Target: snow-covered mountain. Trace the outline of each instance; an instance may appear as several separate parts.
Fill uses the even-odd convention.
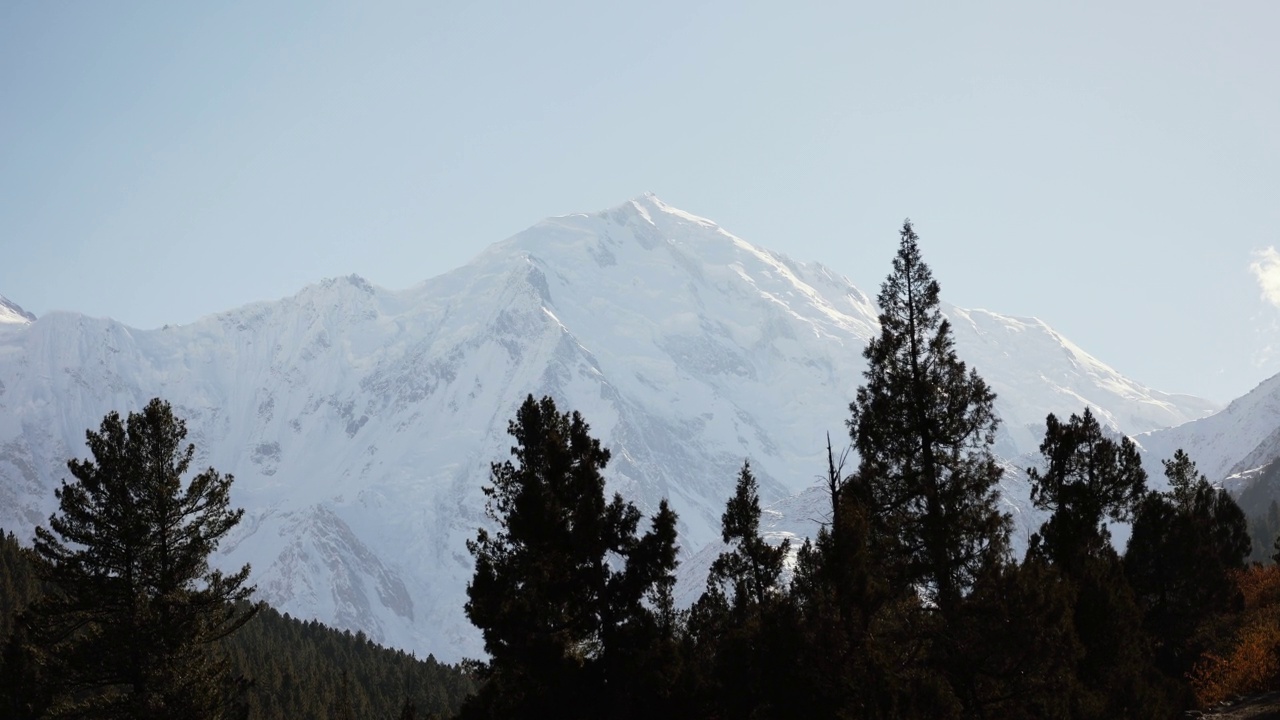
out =
[[[1224,483],[1228,489],[1237,492],[1245,486],[1250,478],[1265,465],[1280,456],[1280,374],[1266,380],[1216,414],[1178,426],[1149,432],[1136,437],[1148,459],[1171,457],[1176,448],[1184,449],[1211,481]],[[1158,475],[1158,463],[1148,471]]]
[[[847,409],[864,367],[861,350],[878,329],[874,303],[840,274],[750,245],[717,226],[646,195],[604,212],[552,218],[489,248],[468,265],[404,291],[382,290],[355,276],[324,281],[278,302],[257,303],[182,326],[145,331],[77,314],[52,313],[35,320],[5,304],[20,321],[0,323],[0,526],[26,536],[54,510],[53,492],[69,458],[85,456],[84,433],[110,411],[138,410],[152,396],[164,396],[187,421],[200,463],[234,474],[233,502],[247,509],[245,519],[221,550],[227,566],[251,561],[260,596],[293,615],[367,632],[373,639],[451,660],[481,653],[480,639],[461,612],[472,564],[463,544],[484,520],[482,491],[491,461],[508,457],[507,423],[526,394],[551,394],[563,408],[579,409],[614,456],[606,473],[612,489],[650,509],[667,496],[681,516],[681,542],[689,559],[718,535],[719,518],[743,459],[750,458],[766,499],[804,507],[805,492],[824,471],[826,433],[844,443]],[[1079,412],[1087,402],[1115,429],[1134,434],[1199,418],[1215,408],[1204,400],[1152,391],[1118,374],[1038,321],[949,307],[959,351],[999,392],[1000,451],[1011,459],[1036,450],[1046,414]],[[1025,482],[1012,474],[1004,487],[1011,509],[1026,510]],[[795,511],[790,532],[818,520]]]
[[[14,324],[25,325],[35,321],[36,317],[0,294],[0,324]]]

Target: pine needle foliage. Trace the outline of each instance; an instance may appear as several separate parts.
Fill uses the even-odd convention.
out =
[[[769,604],[770,599],[778,589],[784,561],[790,550],[790,540],[785,540],[777,546],[770,545],[760,534],[761,508],[759,502],[758,485],[748,463],[744,463],[735,487],[735,493],[727,503],[722,519],[722,540],[731,548],[719,555],[710,568],[708,584],[722,593],[726,585],[730,590],[731,605],[737,618],[745,617],[749,608],[758,613]]]
[[[606,504],[602,471],[610,458],[579,413],[560,413],[550,396],[537,401],[529,395],[508,428],[515,441],[512,460],[492,464],[491,485],[485,487],[488,516],[498,525],[495,533],[481,528],[467,547],[475,558],[475,573],[467,589],[466,614],[482,632],[490,661],[477,666],[486,683],[464,712],[465,717],[596,717],[606,708],[636,708],[635,701],[651,701],[662,692],[643,684],[661,675],[662,652],[653,648],[669,641],[673,630],[671,591],[676,563],[676,515],[663,501],[648,532],[639,535],[640,510],[617,494]]]
[[[155,398],[140,412],[130,413],[126,421],[113,411],[85,438],[93,458],[68,462],[73,481],[64,480],[56,492],[60,510],[49,519],[49,528],[37,527],[34,549],[37,572],[50,591],[29,610],[27,621],[28,646],[52,692],[49,717],[139,718],[223,718],[228,705],[222,691],[225,662],[211,645],[241,627],[257,609],[243,604],[254,590],[247,584],[249,565],[229,575],[210,568],[208,560],[222,538],[240,521],[243,511],[229,508],[230,477],[210,468],[185,481],[196,448],[184,443],[187,428],[166,402]]]
[[[1031,498],[1036,507],[1052,512],[1039,537],[1032,539],[1033,548],[1043,547],[1049,558],[1064,568],[1069,575],[1076,575],[1086,557],[1096,557],[1110,550],[1110,533],[1103,521],[1130,522],[1146,491],[1146,475],[1137,446],[1127,437],[1116,440],[1106,435],[1089,408],[1081,415],[1073,414],[1065,424],[1052,414],[1046,417],[1046,432],[1040,450],[1045,462],[1045,469],[1030,468]]]
[[[1232,573],[1243,568],[1251,546],[1245,515],[1225,489],[1213,487],[1181,448],[1172,459],[1163,460],[1171,491],[1149,493],[1138,506],[1124,560],[1125,573],[1144,612],[1144,626],[1154,641],[1157,666],[1172,678],[1183,678],[1200,655],[1217,643],[1211,628],[1222,616],[1242,610],[1243,600]]]
[[[1010,519],[998,509],[997,489],[1002,472],[992,451],[998,420],[994,410],[995,395],[983,379],[956,356],[950,323],[941,312],[938,284],[921,255],[917,236],[908,219],[901,230],[899,248],[879,295],[881,333],[863,351],[869,365],[851,407],[848,427],[860,460],[855,479],[868,497],[872,548],[882,559],[896,588],[917,587],[945,614],[953,612],[984,566],[1007,555]]]

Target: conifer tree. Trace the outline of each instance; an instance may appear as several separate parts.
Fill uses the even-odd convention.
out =
[[[1128,582],[1105,521],[1126,522],[1133,519],[1134,512],[1146,494],[1146,475],[1136,446],[1126,437],[1117,441],[1107,436],[1088,408],[1082,416],[1074,415],[1064,424],[1051,414],[1046,419],[1046,436],[1040,447],[1045,463],[1044,470],[1029,468],[1032,502],[1052,513],[1038,534],[1032,536],[1026,562],[1047,562],[1061,573],[1074,587],[1072,621],[1083,652],[1075,670],[1080,690],[1073,715],[1080,717],[1168,717],[1179,703],[1177,684],[1158,673],[1153,663],[1149,639],[1142,627],[1142,611]]]
[[[231,479],[210,468],[185,481],[195,447],[184,443],[187,428],[164,401],[154,398],[141,413],[130,413],[126,421],[113,411],[104,418],[99,430],[85,433],[93,458],[68,462],[73,482],[63,481],[56,493],[60,508],[50,519],[50,528],[37,527],[35,545],[36,569],[50,590],[29,612],[30,647],[53,687],[49,717],[150,718],[219,718],[230,707],[223,696],[225,663],[210,644],[240,628],[257,610],[244,604],[254,589],[246,585],[249,565],[228,576],[209,567],[208,559],[220,541],[239,521],[244,511],[229,509]]]
[[[637,535],[641,512],[617,495],[606,504],[602,472],[610,453],[590,434],[588,425],[578,413],[560,413],[550,396],[537,401],[529,395],[509,425],[515,460],[492,464],[491,485],[485,487],[488,516],[498,525],[495,533],[482,528],[468,545],[476,564],[465,609],[470,620],[482,631],[489,662],[477,666],[487,683],[463,711],[468,717],[597,717],[607,708],[628,708],[623,699],[634,695],[634,677],[651,677],[653,668],[638,669],[627,660],[645,657],[639,650],[672,629],[670,592],[676,564],[676,516],[663,501],[648,533]]]
[[[867,505],[859,486],[850,484],[843,474],[843,463],[836,463],[828,443],[828,485],[831,519],[813,541],[806,539],[798,551],[789,598],[795,609],[801,645],[799,671],[794,678],[796,717],[869,717],[893,715],[901,696],[910,693],[894,675],[902,668],[885,648],[902,649],[894,625],[901,619],[911,620],[914,597],[910,594],[891,596],[878,559],[870,550]]]
[[[1230,572],[1242,568],[1251,546],[1245,514],[1223,488],[1214,488],[1181,448],[1173,457],[1162,462],[1171,488],[1167,493],[1149,493],[1138,507],[1124,561],[1125,572],[1144,612],[1144,625],[1155,644],[1157,665],[1169,676],[1182,679],[1212,639],[1200,632],[1219,616],[1239,608],[1243,600]]]
[[[790,622],[779,583],[790,540],[774,548],[760,534],[761,511],[757,483],[748,463],[744,462],[732,495],[721,518],[722,540],[728,546],[713,562],[708,574],[706,590],[690,612],[690,629],[697,642],[698,661],[707,712],[718,711],[730,716],[771,716],[786,690],[782,686],[783,674],[772,667],[774,657],[794,654],[794,648],[782,646],[795,638],[785,638],[778,632]]]
[[[998,510],[997,486],[1002,472],[991,449],[998,421],[993,407],[995,396],[982,378],[957,357],[949,323],[940,310],[939,286],[920,253],[917,236],[908,220],[901,229],[899,249],[878,297],[881,331],[863,351],[868,363],[864,383],[851,404],[850,433],[861,460],[855,477],[867,497],[872,549],[882,558],[896,588],[920,587],[945,616],[953,612],[983,566],[1006,555],[1010,518]]]
[[[1126,436],[1118,442],[1106,436],[1090,409],[1086,408],[1082,417],[1074,414],[1063,424],[1052,413],[1046,417],[1046,435],[1039,449],[1046,463],[1045,469],[1028,469],[1032,501],[1036,507],[1051,512],[1051,517],[1031,544],[1036,548],[1042,547],[1052,561],[1064,567],[1069,575],[1074,575],[1083,558],[1110,552],[1110,533],[1103,521],[1129,522],[1146,490],[1146,476],[1137,447]]]
[[[785,558],[790,548],[790,540],[785,540],[777,547],[769,545],[760,534],[759,524],[762,513],[759,502],[758,485],[748,463],[744,463],[735,487],[735,494],[728,502],[722,517],[722,541],[731,546],[729,550],[719,555],[710,568],[708,582],[709,586],[727,586],[732,589],[731,604],[737,616],[744,616],[751,607],[758,611],[766,606],[770,596],[776,589]]]
[[[1073,717],[1072,708],[1082,693],[1074,670],[1084,654],[1073,623],[1074,588],[1059,571],[1039,557],[1031,556],[1021,565],[1011,562],[994,567],[980,577],[972,593],[966,599],[965,622],[961,633],[964,662],[960,685],[965,695],[969,717],[1046,719]]]

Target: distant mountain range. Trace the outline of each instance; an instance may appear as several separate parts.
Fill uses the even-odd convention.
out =
[[[879,329],[874,301],[836,272],[752,245],[714,224],[645,195],[603,212],[551,218],[487,249],[467,265],[406,290],[388,291],[355,276],[326,280],[281,301],[251,304],[178,327],[144,330],[80,314],[52,313],[38,319],[0,299],[0,526],[26,536],[48,519],[67,458],[85,456],[84,433],[108,412],[139,409],[153,395],[167,398],[188,424],[199,462],[236,475],[232,502],[247,509],[245,519],[221,550],[227,566],[251,561],[259,595],[284,612],[365,633],[380,642],[451,660],[481,654],[480,638],[461,611],[472,564],[464,543],[484,521],[482,489],[492,461],[508,458],[507,422],[524,396],[551,394],[563,408],[580,410],[611,453],[609,486],[649,510],[666,496],[680,515],[685,595],[693,593],[739,467],[749,457],[779,533],[803,534],[822,519],[809,489],[824,472],[827,432],[838,446],[848,441],[844,421],[865,364],[860,352]],[[1040,442],[1047,413],[1068,415],[1089,405],[1102,422],[1160,454],[1185,445],[1211,474],[1224,472],[1269,441],[1279,449],[1280,380],[1256,403],[1244,397],[1216,416],[1211,401],[1153,390],[1121,375],[1039,321],[947,306],[960,355],[993,385],[1002,422],[997,448],[1012,470],[1003,487],[1009,509],[1018,514],[1020,538],[1036,525],[1021,473]]]

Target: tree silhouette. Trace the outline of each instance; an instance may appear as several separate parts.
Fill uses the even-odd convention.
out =
[[[1212,487],[1181,448],[1172,459],[1163,461],[1170,488],[1169,493],[1151,493],[1139,504],[1124,560],[1125,572],[1144,612],[1144,625],[1155,644],[1157,666],[1168,675],[1179,679],[1188,673],[1199,656],[1209,648],[1210,636],[1201,629],[1217,616],[1242,608],[1243,600],[1231,575],[1242,568],[1251,546],[1245,514],[1224,489]]]
[[[229,509],[231,479],[210,468],[184,482],[195,448],[185,444],[186,426],[163,400],[153,399],[141,413],[130,413],[125,422],[114,411],[105,417],[98,431],[85,433],[93,459],[69,461],[73,482],[63,481],[56,493],[60,510],[50,518],[49,529],[37,527],[34,547],[38,572],[51,590],[29,610],[30,646],[52,687],[51,717],[154,718],[221,718],[229,705],[223,695],[225,663],[210,644],[232,633],[252,617],[257,608],[241,604],[251,595],[248,564],[229,576],[209,567],[208,559],[220,541],[239,521],[244,511]]]
[[[991,449],[998,420],[993,408],[995,395],[977,373],[969,369],[956,355],[949,321],[940,313],[939,286],[920,253],[917,236],[908,220],[901,229],[899,249],[879,295],[881,334],[869,342],[864,354],[868,362],[864,385],[858,389],[848,424],[860,461],[854,481],[863,486],[867,497],[873,549],[883,560],[897,588],[920,586],[945,616],[954,611],[983,566],[1007,554],[1010,520],[998,510],[997,485],[1002,472]]]
[[[1038,537],[1032,539],[1032,547],[1043,547],[1049,558],[1075,576],[1085,558],[1110,551],[1110,533],[1103,521],[1129,522],[1146,490],[1146,477],[1136,445],[1126,437],[1117,441],[1106,436],[1090,409],[1086,408],[1082,416],[1073,414],[1065,424],[1052,414],[1047,416],[1045,437],[1039,449],[1047,465],[1043,471],[1030,467],[1031,498],[1036,507],[1052,513]]]
[[[608,706],[611,712],[633,708],[624,700],[640,695],[633,682],[653,675],[652,668],[637,668],[634,663],[651,658],[641,651],[674,630],[670,619],[670,588],[674,580],[676,516],[663,501],[648,533],[637,535],[641,512],[617,495],[606,504],[602,474],[610,454],[589,432],[589,426],[577,412],[560,414],[550,396],[536,401],[529,395],[510,424],[515,462],[493,463],[486,514],[499,525],[494,534],[482,528],[467,546],[475,558],[475,573],[467,590],[466,614],[482,632],[490,661],[478,667],[487,681],[463,715],[503,717],[596,717]]]

